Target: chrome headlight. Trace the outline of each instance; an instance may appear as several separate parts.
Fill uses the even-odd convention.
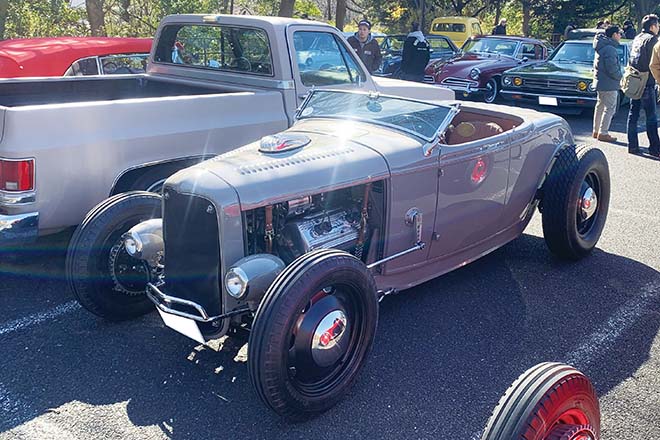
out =
[[[502,81],[503,84],[507,86],[510,86],[512,83],[512,78],[507,76],[505,76]]]
[[[589,83],[588,90],[591,92],[596,92],[596,87],[594,82],[590,82],[592,83]]]
[[[246,295],[248,288],[248,278],[244,270],[239,267],[235,267],[230,269],[227,273],[225,277],[225,286],[229,294],[233,297],[238,299],[243,297]]]
[[[478,80],[479,77],[481,72],[480,71],[478,68],[474,68],[470,71],[469,76],[472,80]]]

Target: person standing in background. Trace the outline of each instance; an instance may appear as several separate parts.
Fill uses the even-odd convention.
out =
[[[408,35],[404,43],[402,54],[401,70],[402,72],[401,79],[412,81],[423,82],[424,72],[430,58],[430,46],[420,29],[418,22],[413,22],[411,31]]]
[[[500,20],[498,25],[493,28],[492,35],[506,35],[506,28],[507,20],[503,18],[503,19]]]
[[[617,26],[609,26],[604,33],[595,34],[593,45],[595,50],[594,69],[594,85],[597,92],[597,103],[594,110],[593,131],[593,137],[605,142],[616,142],[615,138],[608,133],[611,122],[617,108],[617,100],[620,87],[620,82],[622,75],[617,48],[621,39],[621,29]]]
[[[649,140],[649,154],[656,157],[660,157],[660,139],[658,135],[658,128],[656,106],[657,98],[655,88],[656,83],[653,75],[649,74],[641,99],[631,99],[627,125],[628,150],[629,154],[640,154],[637,125],[641,109],[644,108],[646,116],[646,129]],[[654,14],[644,16],[642,23],[642,32],[636,36],[632,43],[629,65],[641,72],[649,72],[651,60],[657,40],[657,34],[660,29],[658,16]]]
[[[352,36],[348,38],[348,41],[351,46],[365,65],[370,74],[377,70],[380,66],[382,59],[379,43],[371,36],[371,24],[368,20],[364,19],[358,23],[358,31]]]
[[[626,20],[623,25],[624,37],[622,38],[629,39],[634,39],[637,33],[633,25],[632,21],[628,20]]]

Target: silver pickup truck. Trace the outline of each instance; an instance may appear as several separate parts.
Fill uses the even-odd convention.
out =
[[[145,74],[106,77],[0,80],[0,249],[9,243],[24,242],[79,224],[89,209],[110,195],[136,189],[156,191],[168,176],[197,162],[287,128],[293,121],[296,108],[312,88],[357,89],[432,101],[454,99],[451,90],[426,85],[369,76],[364,66],[337,29],[323,23],[274,17],[254,17],[223,15],[176,15],[166,17],[158,28]]]

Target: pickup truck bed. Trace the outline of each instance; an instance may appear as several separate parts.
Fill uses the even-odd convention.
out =
[[[220,94],[227,91],[218,86],[214,87],[207,87],[177,83],[150,77],[140,76],[113,77],[73,78],[50,80],[21,80],[12,82],[12,87],[6,87],[0,88],[0,106],[9,107],[16,107],[57,103],[89,102],[94,101],[109,101],[140,98],[172,97],[190,95]]]

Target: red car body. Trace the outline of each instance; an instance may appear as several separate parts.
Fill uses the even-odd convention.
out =
[[[0,78],[29,77],[56,76],[63,76],[72,65],[79,60],[112,55],[141,55],[145,60],[151,50],[152,38],[123,38],[101,37],[56,37],[54,38],[42,38],[16,39],[0,41]]]
[[[457,97],[468,97],[474,95],[481,95],[486,102],[494,102],[500,89],[500,79],[503,72],[511,68],[516,67],[523,63],[543,60],[547,58],[551,49],[542,41],[530,38],[512,36],[494,35],[492,36],[474,36],[467,40],[462,49],[462,54],[450,61],[432,61],[426,68],[424,81],[444,86],[454,90]],[[477,48],[483,50],[471,50]]]

